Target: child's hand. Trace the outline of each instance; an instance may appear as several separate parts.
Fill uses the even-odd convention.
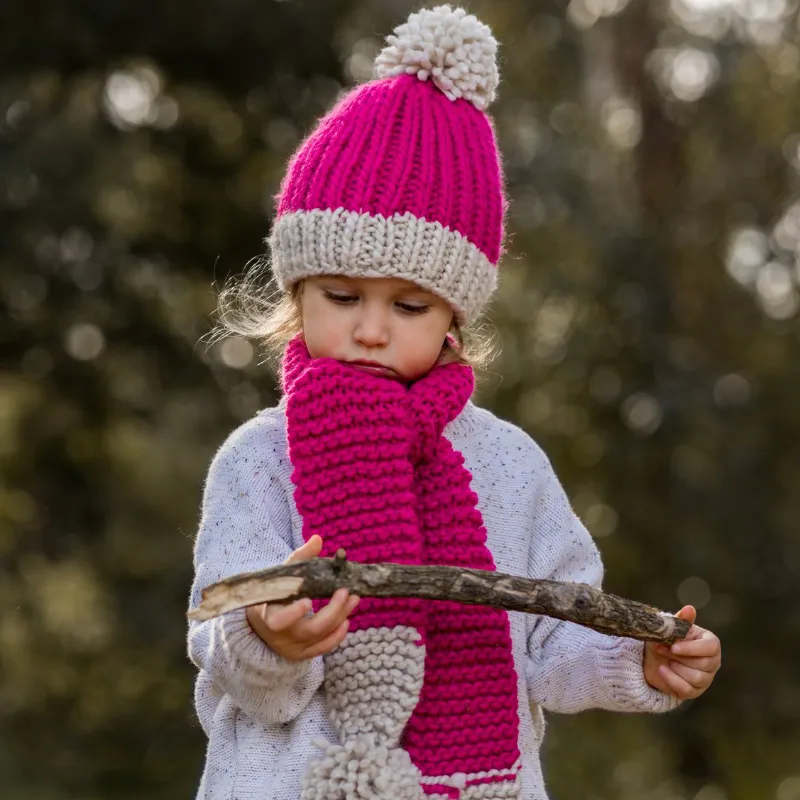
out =
[[[709,687],[721,665],[721,646],[719,638],[711,632],[692,624],[686,638],[676,642],[671,646],[649,642],[645,645],[643,665],[645,678],[649,685],[656,689],[682,700],[698,697]],[[691,606],[685,606],[676,616],[693,624],[697,611]]]
[[[342,642],[348,630],[348,617],[359,602],[359,597],[349,595],[347,589],[339,589],[333,596],[329,604],[316,614],[308,616],[312,609],[311,599],[303,599],[287,605],[269,604],[265,603],[247,607],[246,616],[255,633],[277,654],[288,660],[295,661],[310,659],[333,650]],[[285,563],[306,560],[318,556],[322,547],[322,539],[316,535],[291,554]]]

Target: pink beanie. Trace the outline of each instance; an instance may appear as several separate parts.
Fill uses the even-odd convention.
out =
[[[407,279],[449,301],[462,324],[475,320],[494,291],[503,235],[504,202],[501,165],[492,124],[485,110],[494,98],[498,75],[495,59],[497,44],[488,27],[462,9],[445,5],[415,13],[391,35],[375,63],[377,79],[351,90],[322,120],[293,156],[279,193],[277,214],[269,240],[274,274],[283,291],[306,277],[329,274],[357,277],[392,277]]]

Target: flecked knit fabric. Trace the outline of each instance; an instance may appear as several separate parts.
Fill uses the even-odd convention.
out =
[[[325,694],[326,662],[320,657],[305,662],[289,662],[274,654],[251,629],[242,610],[205,622],[189,623],[188,652],[198,671],[195,699],[199,721],[208,738],[205,766],[197,800],[299,800],[309,760],[319,754],[313,739],[337,740]],[[443,433],[454,449],[463,454],[486,530],[488,547],[499,572],[585,583],[601,588],[602,564],[593,542],[575,515],[545,455],[522,430],[469,403]],[[208,471],[195,550],[195,572],[190,606],[197,607],[204,587],[224,577],[281,563],[303,542],[303,521],[294,502],[293,467],[288,456],[286,409],[284,404],[265,410],[233,432],[217,453]],[[538,754],[544,732],[543,710],[571,714],[591,707],[622,711],[662,712],[675,707],[676,701],[646,685],[642,670],[642,644],[544,617],[513,612],[508,614],[517,683],[521,800],[547,800]],[[480,785],[462,791],[462,800],[480,798]]]
[[[492,122],[483,109],[493,97],[497,79],[495,59],[496,44],[488,28],[462,10],[443,6],[419,12],[398,28],[377,63],[380,78],[352,89],[327,113],[293,155],[281,185],[276,216],[269,242],[274,274],[284,291],[303,278],[321,274],[405,278],[438,294],[453,306],[462,323],[469,323],[482,311],[495,287],[503,235],[504,200],[502,170]]]
[[[341,743],[339,750],[326,745],[326,754],[313,763],[302,799],[327,800],[351,798],[421,798],[420,781],[426,794],[459,798],[459,789],[481,784],[486,798],[515,798],[519,757],[516,685],[507,613],[499,609],[410,599],[364,599],[351,617],[350,634],[326,663],[326,690]],[[356,561],[450,565],[495,570],[486,543],[486,532],[462,457],[442,435],[444,428],[463,410],[475,386],[471,368],[458,364],[439,365],[410,386],[368,374],[329,358],[312,359],[301,336],[288,345],[283,371],[287,405],[289,456],[294,466],[295,502],[304,520],[304,537],[323,536],[323,555],[331,556],[341,547]],[[363,745],[359,758],[344,750],[355,740]],[[401,746],[411,758],[391,752]],[[360,776],[363,786],[347,786]]]

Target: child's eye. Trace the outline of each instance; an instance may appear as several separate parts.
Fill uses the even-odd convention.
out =
[[[325,290],[324,295],[327,299],[335,303],[343,305],[348,305],[358,301],[358,296],[350,295],[343,293],[335,293]]]
[[[427,305],[416,305],[405,303],[399,302],[396,304],[404,313],[413,314],[421,314],[427,312],[431,307]]]

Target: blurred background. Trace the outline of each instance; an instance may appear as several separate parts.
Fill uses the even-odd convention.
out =
[[[523,427],[543,445],[607,560],[606,589],[671,610],[691,602],[724,643],[724,667],[710,693],[666,718],[593,713],[551,719],[543,763],[554,800],[800,800],[800,287],[800,24],[797,0],[474,0],[468,8],[491,26],[501,43],[502,92],[493,110],[505,159],[511,205],[507,254],[491,315],[503,352],[482,380],[480,402]],[[185,656],[184,632],[192,547],[204,474],[215,450],[234,427],[276,399],[275,382],[255,344],[233,338],[207,345],[217,290],[265,247],[275,195],[290,152],[344,89],[368,78],[383,37],[418,6],[404,0],[114,0],[5,0],[0,6],[0,784],[3,800],[170,800],[194,797],[205,746],[191,701],[194,670]]]

